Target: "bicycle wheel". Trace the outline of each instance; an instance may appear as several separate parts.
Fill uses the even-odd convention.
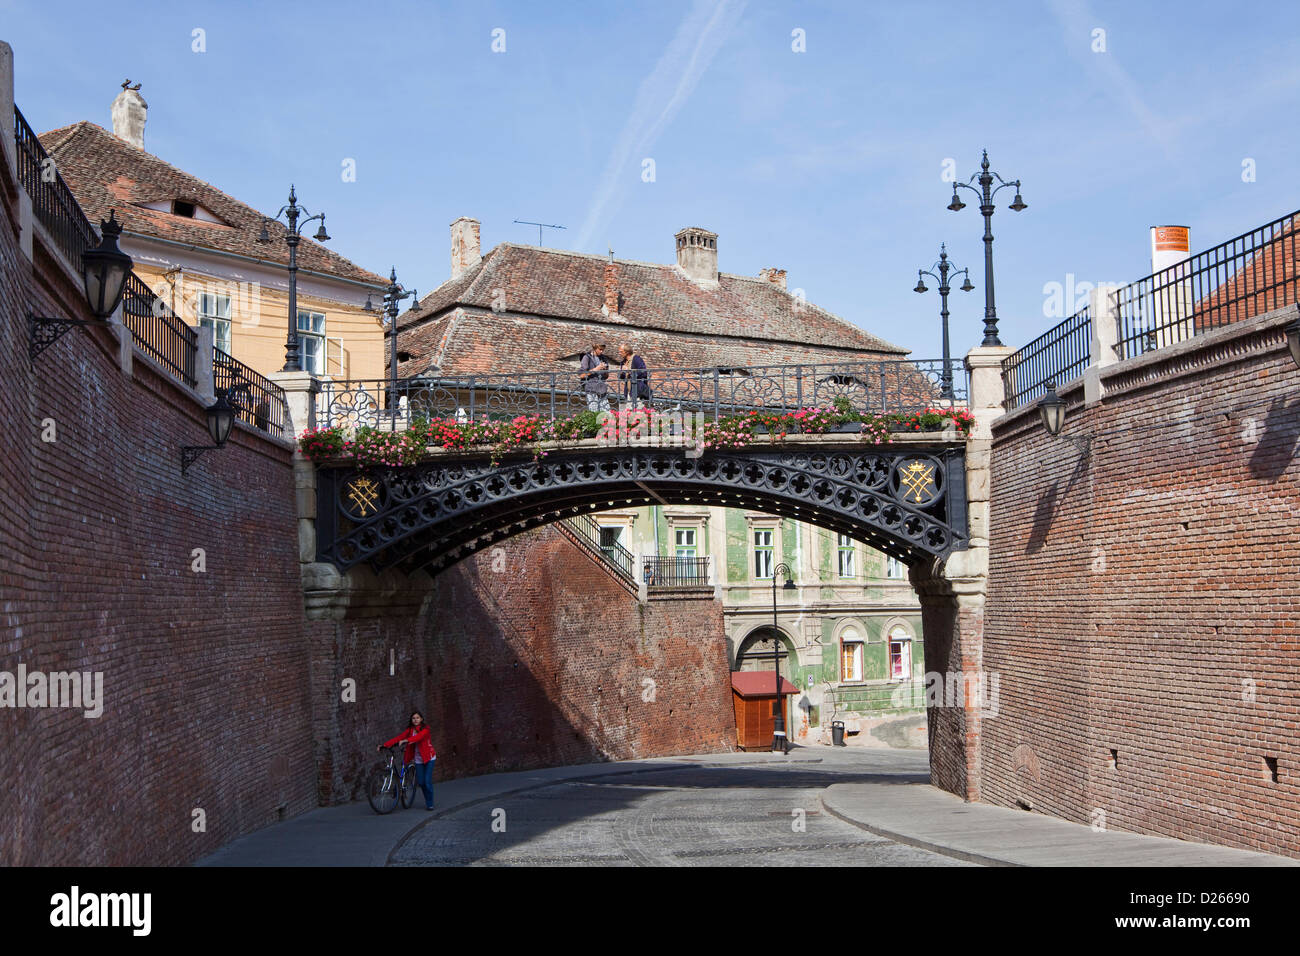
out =
[[[392,812],[396,807],[399,799],[397,771],[395,767],[385,766],[376,769],[369,778],[367,784],[367,797],[372,808],[376,813],[385,814]]]
[[[401,780],[400,792],[401,804],[404,809],[410,808],[414,802],[417,785],[416,765],[412,764],[407,766]]]

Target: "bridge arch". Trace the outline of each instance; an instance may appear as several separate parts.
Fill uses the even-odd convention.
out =
[[[378,572],[392,568],[435,573],[484,548],[528,529],[586,512],[656,504],[691,504],[749,509],[787,517],[852,536],[913,566],[946,556],[967,544],[963,443],[935,441],[870,447],[856,441],[706,451],[693,456],[682,449],[652,449],[604,446],[562,451],[534,460],[489,461],[487,455],[436,458],[417,465],[380,469],[322,467],[317,474],[317,557],[344,571],[365,562]]]

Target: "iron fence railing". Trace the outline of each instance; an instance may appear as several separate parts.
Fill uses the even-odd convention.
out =
[[[849,363],[718,368],[673,368],[649,370],[650,399],[643,403],[657,410],[701,414],[711,421],[752,410],[790,411],[806,407],[831,407],[842,399],[858,412],[909,412],[940,404],[943,360],[885,360]],[[567,417],[588,408],[588,394],[579,370],[550,372],[400,379],[395,386],[388,380],[322,381],[317,406],[317,422],[323,426],[358,426],[410,422],[416,418],[499,419],[531,414],[551,419]],[[604,381],[610,406],[618,406],[631,383],[620,369],[612,368]],[[967,401],[968,383],[964,362],[950,360],[957,405]]]
[[[218,394],[225,393],[239,420],[274,435],[281,436],[285,434],[288,412],[284,389],[219,348],[214,348],[214,389]]]
[[[14,125],[20,183],[32,201],[34,215],[76,269],[80,269],[82,252],[98,243],[98,234],[82,210],[60,173],[19,110],[14,106]]]
[[[642,567],[643,577],[648,587],[693,587],[709,585],[709,557],[705,557],[644,557]]]
[[[561,520],[568,527],[582,546],[605,562],[622,577],[632,584],[636,583],[634,573],[635,560],[632,554],[612,537],[609,532],[617,530],[604,528],[589,515],[583,514]]]
[[[147,285],[131,272],[127,278],[122,307],[123,321],[140,349],[193,388],[197,383],[195,371],[198,333],[196,329],[188,325],[159,299]]]
[[[1278,219],[1117,290],[1113,298],[1117,316],[1117,357],[1125,359],[1183,341],[1198,334],[1297,302],[1297,221],[1300,211]]]
[[[1054,381],[1059,385],[1081,376],[1090,362],[1092,322],[1089,306],[1085,307],[1002,361],[1002,371],[1005,396],[1005,408],[1009,411],[1035,400],[1043,394],[1049,381]]]

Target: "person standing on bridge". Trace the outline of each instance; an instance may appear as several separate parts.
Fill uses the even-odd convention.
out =
[[[433,765],[436,760],[436,754],[431,742],[431,732],[422,714],[415,710],[410,716],[408,726],[403,732],[378,747],[380,751],[397,743],[405,742],[403,761],[407,766],[414,762],[417,782],[426,800],[426,810],[432,810],[434,806],[432,776]]]
[[[594,412],[610,412],[607,377],[609,365],[603,357],[605,344],[595,344],[590,351],[583,356],[580,367],[580,379],[582,380],[588,409]]]
[[[622,390],[624,402],[632,409],[640,409],[648,404],[652,395],[649,383],[647,366],[643,358],[627,344],[621,344],[619,350],[619,366],[627,370],[619,373],[623,384]]]

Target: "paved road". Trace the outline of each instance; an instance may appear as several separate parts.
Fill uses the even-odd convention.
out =
[[[818,864],[944,866],[968,865],[952,858],[895,843],[825,813],[819,795],[829,785],[857,780],[864,769],[856,759],[826,765],[820,761],[780,764],[682,767],[646,770],[588,780],[560,782],[491,800],[435,817],[409,835],[390,857],[390,865],[541,866],[587,865],[610,866],[801,866],[815,859]]]

